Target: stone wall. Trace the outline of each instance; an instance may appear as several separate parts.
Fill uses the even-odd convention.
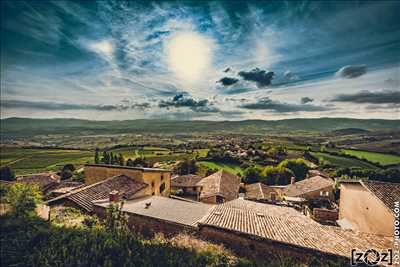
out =
[[[131,213],[125,213],[128,217],[128,224],[131,229],[135,232],[140,234],[146,237],[153,237],[157,233],[163,233],[166,237],[176,235],[182,233],[194,234],[197,232],[197,228],[190,226],[184,225],[155,218]],[[98,206],[94,206],[94,212],[101,218],[105,218],[105,208]]]
[[[257,260],[268,260],[268,256],[272,259],[278,258],[283,260],[288,257],[289,257],[301,263],[311,266],[319,266],[320,262],[316,265],[315,260],[320,260],[327,261],[331,260],[335,262],[341,261],[348,262],[348,259],[341,257],[323,253],[315,250],[298,247],[294,245],[285,244],[280,242],[253,237],[242,233],[227,230],[205,225],[200,225],[199,229],[201,237],[214,242],[223,244],[226,247],[231,249],[240,256],[250,258]]]
[[[323,222],[335,222],[337,221],[339,217],[339,213],[338,210],[331,210],[319,208],[314,208],[313,211],[313,217],[316,221]]]
[[[328,186],[328,187],[323,188],[315,191],[309,192],[303,195],[299,196],[300,197],[307,199],[312,199],[325,198],[333,200],[334,199],[333,188],[332,186]],[[320,191],[329,192],[329,196],[320,196]]]
[[[200,201],[204,203],[215,204],[217,203],[216,198],[216,196],[208,196],[210,197],[205,197],[200,199]]]
[[[169,196],[170,194],[170,183],[171,173],[169,172],[158,172],[152,171],[150,172],[144,172],[143,175],[143,182],[144,182],[150,185],[149,186],[146,193],[149,195],[156,195]],[[160,188],[163,183],[165,188],[164,188],[163,192],[160,192]]]
[[[126,175],[136,180],[136,181],[143,182],[143,180],[142,171],[133,169],[125,168],[112,167],[112,166],[108,167],[100,166],[90,166],[86,165],[84,168],[85,180],[85,182],[87,185],[95,183],[114,176],[121,175]]]

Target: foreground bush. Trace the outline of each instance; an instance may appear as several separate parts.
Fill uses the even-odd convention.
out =
[[[0,258],[1,266],[135,266],[253,266],[248,262],[234,256],[229,252],[216,245],[201,241],[196,241],[181,236],[174,239],[169,240],[159,236],[151,240],[145,240],[129,232],[121,231],[108,231],[103,228],[76,228],[56,227],[37,218],[19,219],[8,216],[2,216],[0,225],[1,233],[1,254]]]

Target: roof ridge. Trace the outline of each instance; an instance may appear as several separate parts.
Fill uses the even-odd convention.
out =
[[[49,200],[45,203],[49,203],[53,201],[58,200],[63,198],[68,197],[75,194],[87,189],[91,188],[97,185],[99,185],[116,178],[124,176],[129,178],[133,181],[137,183],[144,184],[146,183],[136,181],[131,178],[131,177],[124,174],[120,174],[120,175],[113,176],[100,181],[86,186],[83,186],[65,194],[59,196],[55,198]]]

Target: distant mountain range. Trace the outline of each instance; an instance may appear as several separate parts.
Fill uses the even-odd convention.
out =
[[[305,132],[327,132],[345,129],[358,129],[358,131],[367,130],[400,129],[400,120],[362,119],[339,118],[295,119],[289,119],[272,121],[258,120],[230,121],[185,121],[163,120],[145,120],[105,121],[96,121],[73,119],[41,119],[19,118],[7,118],[0,121],[1,128],[0,131],[2,138],[27,137],[38,135],[55,134],[81,135],[98,134],[144,133],[164,134],[223,133],[254,134]],[[338,131],[338,135],[342,132]]]

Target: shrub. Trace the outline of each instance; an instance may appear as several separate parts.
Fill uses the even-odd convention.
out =
[[[28,217],[34,215],[36,206],[40,203],[42,199],[42,195],[37,185],[32,186],[22,183],[15,183],[9,187],[5,196],[5,200],[10,206],[12,214],[16,217]]]
[[[1,180],[10,181],[14,181],[15,179],[15,175],[11,168],[7,166],[5,166],[0,168],[0,178]]]
[[[294,160],[285,160],[281,162],[278,166],[279,167],[283,167],[291,170],[294,174],[296,178],[296,182],[297,181],[303,180],[306,176],[309,170],[309,168],[308,166],[303,159],[296,159]]]
[[[273,167],[275,166],[267,166],[262,172],[262,182],[268,185],[286,185],[290,183],[290,180],[292,176],[294,176],[293,172],[289,169],[281,166]]]

